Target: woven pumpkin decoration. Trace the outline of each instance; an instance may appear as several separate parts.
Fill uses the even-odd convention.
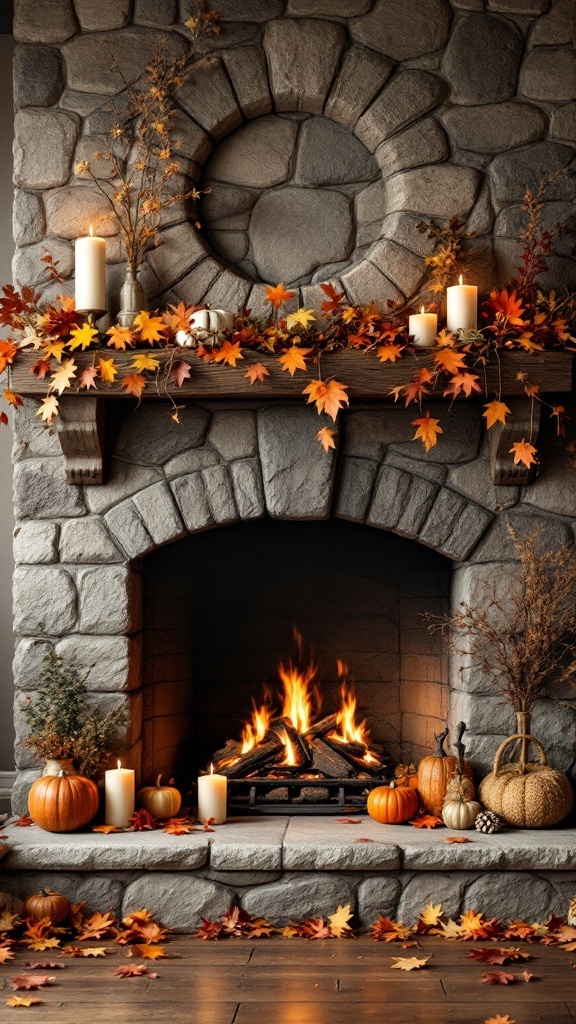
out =
[[[389,785],[378,787],[370,791],[367,802],[367,810],[370,816],[381,823],[390,824],[396,824],[406,822],[417,813],[419,806],[419,799],[417,791],[409,786],[396,785],[393,780]]]
[[[155,786],[145,787],[139,790],[137,797],[139,805],[145,808],[155,819],[168,819],[176,816],[183,800],[180,793],[173,785],[161,786],[162,776],[158,775]]]
[[[69,900],[64,896],[49,889],[41,888],[40,892],[28,897],[23,904],[21,914],[22,918],[31,918],[35,920],[41,920],[48,918],[54,926],[61,923],[68,917],[71,907]]]
[[[480,784],[479,793],[482,804],[508,824],[523,828],[545,828],[557,824],[565,818],[573,805],[573,790],[570,782],[564,774],[549,767],[543,745],[532,736],[518,733],[505,740],[497,750],[493,771]],[[502,757],[507,746],[517,740],[523,740],[520,761],[502,764]],[[525,752],[529,743],[535,746],[540,758],[540,762],[527,762]]]
[[[56,776],[42,776],[33,783],[29,795],[29,813],[35,823],[45,830],[58,833],[74,831],[88,824],[95,816],[98,810],[99,802],[98,788],[95,782],[88,778],[80,775],[68,775],[61,770]]]
[[[423,758],[418,767],[417,780],[417,787],[421,801],[427,812],[436,816],[441,816],[443,804],[448,785],[455,773],[457,766],[457,757],[445,753],[443,744],[448,734],[447,727],[441,734],[436,736],[437,748],[433,754]],[[472,785],[472,796],[474,795],[471,768],[467,761],[463,761],[463,773]]]

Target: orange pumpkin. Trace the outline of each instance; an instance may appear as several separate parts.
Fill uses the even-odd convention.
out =
[[[393,781],[389,785],[381,786],[374,789],[368,794],[367,809],[370,816],[381,823],[390,824],[402,823],[407,821],[417,813],[419,806],[419,799],[417,791],[413,788],[406,786],[398,786]]]
[[[417,787],[421,801],[427,812],[436,816],[441,816],[444,801],[449,783],[456,771],[458,764],[458,758],[445,753],[443,745],[448,733],[448,729],[436,737],[438,745],[436,750],[433,754],[423,758],[418,767],[417,780]],[[474,789],[472,781],[472,769],[467,761],[463,761],[463,775],[472,783],[472,791],[469,795],[471,799],[474,795]]]
[[[69,900],[64,896],[48,889],[42,888],[39,893],[30,896],[24,902],[21,913],[22,918],[31,918],[35,920],[42,920],[47,918],[55,925],[60,924],[68,917],[71,907]]]
[[[173,786],[161,786],[162,775],[158,775],[155,786],[145,787],[139,790],[137,797],[139,805],[147,810],[155,819],[168,819],[176,816],[180,808],[182,801],[181,793]]]
[[[67,775],[61,771],[55,776],[42,776],[33,783],[29,795],[29,812],[34,822],[47,831],[56,832],[71,832],[88,824],[98,812],[99,800],[98,786],[92,780],[80,775]]]

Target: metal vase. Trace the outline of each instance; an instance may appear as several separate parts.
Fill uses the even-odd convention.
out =
[[[138,278],[138,268],[128,264],[126,271],[126,276],[120,292],[120,309],[117,319],[119,324],[124,327],[131,327],[138,313],[146,308],[146,298],[144,290],[141,283]]]

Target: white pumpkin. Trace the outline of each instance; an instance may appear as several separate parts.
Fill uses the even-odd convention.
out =
[[[191,314],[189,318],[189,330],[179,330],[176,335],[176,343],[182,347],[192,347],[198,342],[208,342],[211,346],[222,340],[223,331],[232,331],[234,324],[234,314],[221,309],[200,309]]]

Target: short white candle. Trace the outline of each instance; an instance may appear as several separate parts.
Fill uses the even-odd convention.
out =
[[[210,774],[203,775],[198,778],[198,818],[201,822],[212,818],[215,824],[221,824],[226,822],[227,804],[227,776],[215,774],[211,764]]]
[[[424,306],[420,306],[420,314],[414,314],[409,316],[409,335],[413,337],[413,345],[425,348],[434,346],[436,338],[438,325],[438,318],[436,313],[424,312]]]
[[[75,301],[76,309],[81,312],[98,311],[103,312],[107,310],[106,297],[106,239],[93,235],[92,225],[90,225],[90,234],[76,239],[75,246]]]
[[[117,761],[118,768],[105,771],[105,824],[123,828],[128,827],[131,818],[135,812],[135,774],[134,770],[121,767],[121,762]]]
[[[462,275],[460,275],[459,284],[447,288],[447,327],[449,331],[456,333],[461,329],[465,332],[477,329],[478,286],[470,285],[463,285],[462,280]]]

